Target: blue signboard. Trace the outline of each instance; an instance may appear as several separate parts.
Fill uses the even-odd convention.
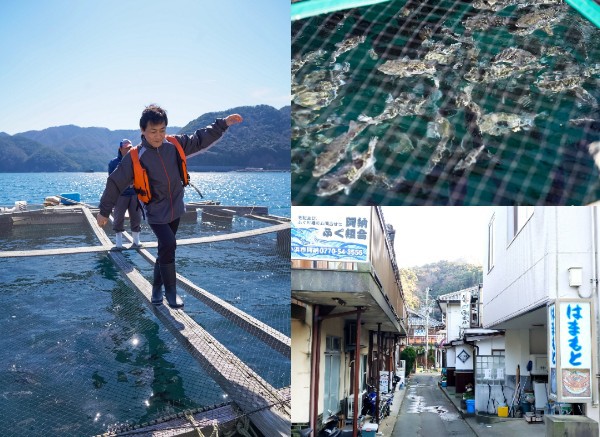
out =
[[[369,250],[371,234],[371,207],[293,207],[292,212],[291,249],[291,259],[297,259],[354,262],[365,262],[369,260]]]

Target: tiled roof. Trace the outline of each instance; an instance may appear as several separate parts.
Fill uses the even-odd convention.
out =
[[[409,326],[424,326],[426,323],[426,317],[425,315],[412,310],[408,310],[409,315],[408,322]],[[433,328],[445,325],[438,320],[434,318],[430,317],[429,320],[429,327]]]
[[[453,292],[438,296],[436,300],[451,301],[459,301],[462,293],[467,291],[472,292],[470,293],[476,292],[479,290],[479,286],[473,286],[475,287],[471,287]]]

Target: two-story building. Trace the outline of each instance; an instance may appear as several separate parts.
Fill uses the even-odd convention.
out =
[[[535,401],[532,408],[586,416],[597,422],[599,418],[598,397],[598,279],[600,268],[598,253],[600,222],[597,207],[496,207],[488,223],[487,254],[483,282],[485,291],[483,298],[484,327],[505,330],[505,382],[509,404],[514,398],[523,399],[523,394],[530,391]]]
[[[433,366],[438,367],[439,360],[436,353],[437,347],[444,337],[440,337],[440,332],[444,326],[442,322],[432,317],[427,315],[427,309],[423,309],[419,312],[408,309],[408,327],[407,344],[416,347],[422,347],[429,351],[433,351],[433,361],[429,360],[425,362],[425,355],[423,355],[423,360],[419,362],[419,357],[417,365],[422,367],[429,368]]]
[[[310,425],[315,436],[323,421],[330,413],[340,413],[351,419],[356,432],[363,396],[369,384],[385,392],[391,384],[390,377],[398,361],[397,346],[407,332],[407,313],[390,236],[391,227],[386,226],[380,207],[293,207],[292,212],[291,249],[292,265],[291,279],[292,309],[291,331],[292,353],[292,432]]]
[[[456,393],[465,393],[467,384],[473,384],[475,391],[475,404],[477,411],[485,411],[492,414],[496,413],[498,406],[504,402],[504,332],[500,330],[482,328],[482,284],[476,286],[438,296],[437,301],[446,324],[446,337],[443,342],[443,364],[446,369],[447,385],[456,389]]]

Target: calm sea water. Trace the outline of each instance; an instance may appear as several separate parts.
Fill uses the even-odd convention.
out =
[[[219,201],[223,204],[238,205],[267,205],[271,214],[290,217],[290,174],[275,172],[246,172],[204,173],[190,172],[191,181],[202,193],[204,199],[191,187],[186,188],[185,201],[190,202],[205,200]],[[42,204],[45,197],[65,193],[80,193],[82,202],[96,205],[104,189],[107,175],[103,173],[0,173],[0,206],[11,206],[17,201],[26,201],[33,204]]]
[[[155,316],[134,290],[130,288],[105,253],[0,259],[0,305],[3,309],[0,316],[0,428],[6,436],[97,435],[125,423],[138,424],[182,411],[227,402],[229,398]],[[183,247],[177,250],[177,271],[199,286],[285,334],[290,336],[290,255],[278,250],[274,233],[251,238]],[[191,173],[192,181],[201,191],[205,199],[218,200],[223,204],[268,206],[271,215],[290,216],[290,173]],[[279,388],[290,385],[290,362],[181,289],[187,314],[273,386]],[[38,205],[48,195],[79,192],[83,202],[95,204],[103,189],[106,175],[93,173],[42,173],[38,174],[0,174],[0,205],[12,205],[18,200]],[[16,226],[0,229],[0,250],[85,246],[99,244],[88,226],[65,224],[46,226]],[[242,231],[269,225],[241,218],[225,228],[203,223],[200,216],[197,222],[182,223],[177,237],[186,238]],[[135,252],[125,252],[126,259],[148,279],[152,279],[152,267]],[[142,228],[142,241],[155,241],[151,230],[144,224]],[[202,200],[194,190],[186,189],[186,201]],[[107,228],[108,237],[115,235]]]

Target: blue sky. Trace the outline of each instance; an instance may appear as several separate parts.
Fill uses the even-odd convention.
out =
[[[200,0],[172,0],[168,2],[133,0],[81,1],[65,0],[3,0],[0,4],[0,97],[0,131],[12,134],[29,130],[39,130],[54,126],[73,124],[83,127],[97,126],[112,129],[137,129],[141,112],[147,104],[158,103],[168,111],[170,126],[182,126],[206,112],[226,110],[237,106],[267,104],[278,108],[290,104],[290,1],[256,0],[232,0],[224,2]]]
[[[443,260],[452,261],[465,261],[475,264],[482,265],[486,254],[488,225],[493,215],[493,209],[489,207],[477,207],[467,206],[453,207],[443,206],[401,207],[382,207],[386,223],[392,224],[396,231],[395,242],[395,247],[397,262],[400,267],[409,267],[418,266]]]

